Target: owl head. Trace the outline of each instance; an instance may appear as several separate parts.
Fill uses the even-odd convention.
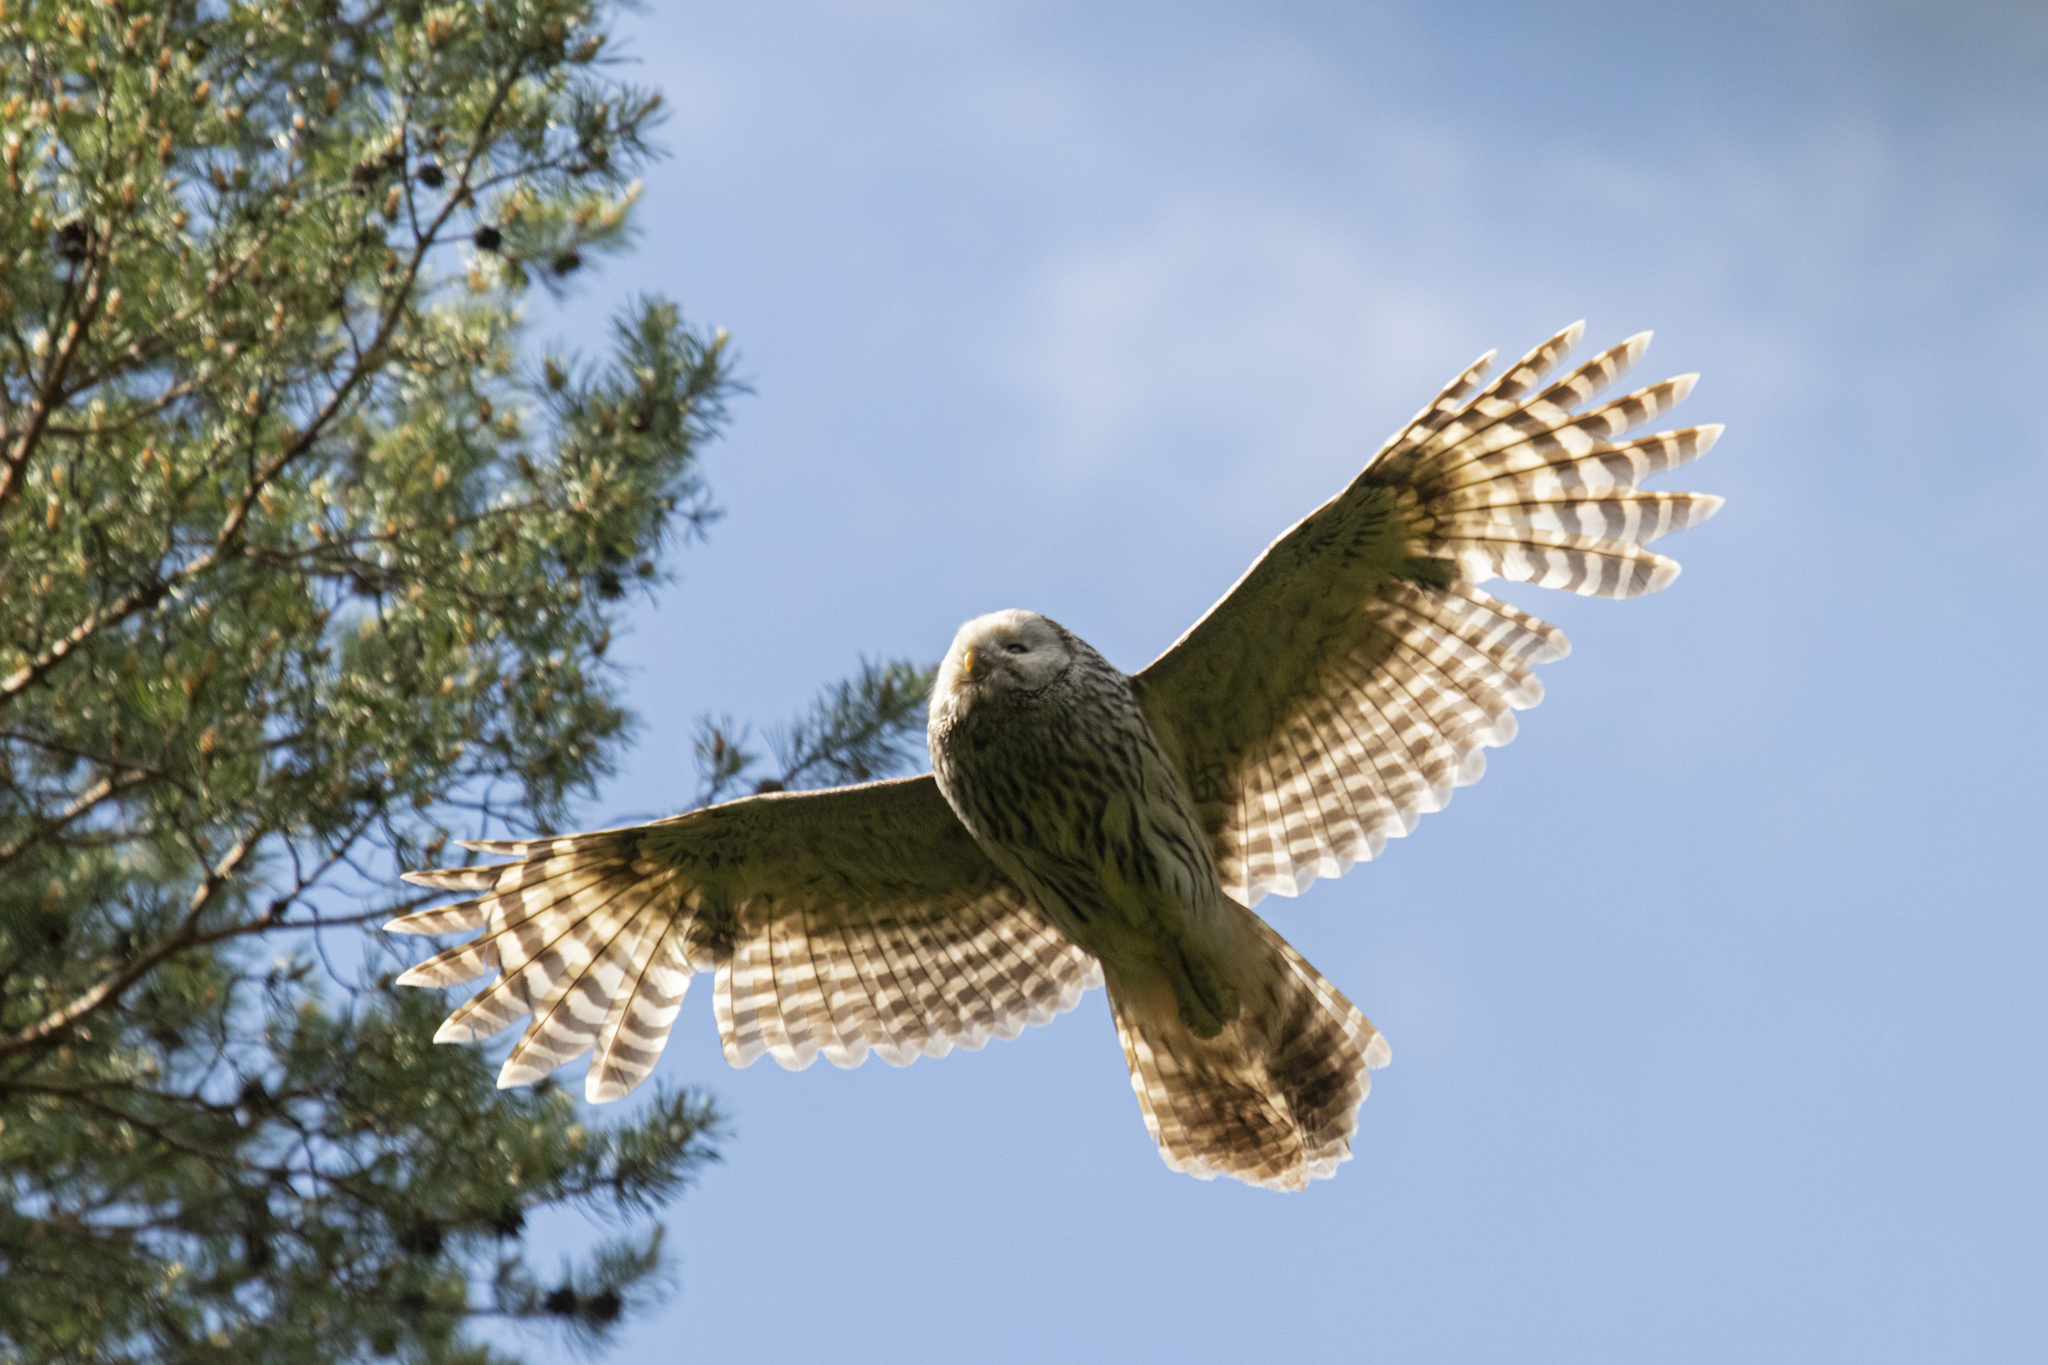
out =
[[[1036,613],[1012,608],[975,618],[960,628],[939,669],[932,700],[934,710],[962,711],[985,700],[1028,705],[1067,672],[1075,659],[1069,635],[1059,625]]]

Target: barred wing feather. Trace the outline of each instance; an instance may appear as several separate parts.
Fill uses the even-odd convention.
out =
[[[585,1087],[591,1101],[616,1100],[647,1077],[664,1045],[694,972],[714,971],[714,1009],[727,1059],[742,1067],[765,1055],[798,1070],[819,1056],[847,1068],[874,1054],[895,1065],[1016,1034],[1071,1007],[1101,976],[1095,960],[1062,936],[986,859],[927,776],[824,791],[759,795],[637,827],[557,838],[465,844],[512,862],[406,874],[416,884],[477,895],[391,921],[387,929],[414,934],[484,931],[403,974],[400,984],[443,987],[498,974],[444,1023],[435,1041],[466,1043],[531,1018],[500,1072],[500,1086],[528,1084],[585,1052],[594,1052]]]
[[[1657,591],[1677,577],[1679,565],[1644,546],[1709,518],[1722,502],[1711,495],[1639,491],[1640,480],[1687,463],[1709,450],[1722,429],[1709,425],[1623,440],[1630,431],[1664,414],[1692,390],[1693,375],[1653,385],[1587,408],[1643,355],[1650,334],[1633,336],[1552,382],[1544,382],[1582,333],[1578,323],[1544,342],[1482,390],[1492,352],[1466,369],[1383,447],[1348,488],[1281,536],[1211,611],[1134,680],[1154,731],[1180,758],[1206,822],[1227,891],[1250,906],[1271,892],[1292,895],[1373,855],[1484,772],[1484,749],[1513,739],[1516,711],[1535,705],[1543,693],[1532,669],[1568,652],[1562,632],[1478,590],[1494,577],[1619,599]]]

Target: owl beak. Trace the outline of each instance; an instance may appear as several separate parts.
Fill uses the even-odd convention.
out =
[[[965,681],[972,682],[975,678],[975,667],[976,661],[974,649],[970,646],[963,649],[960,666],[960,674]]]

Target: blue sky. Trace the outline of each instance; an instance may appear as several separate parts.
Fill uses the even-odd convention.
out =
[[[1384,1029],[1394,1046],[1339,1177],[1293,1198],[1168,1173],[1145,1136],[1102,996],[1021,1039],[900,1070],[725,1068],[700,978],[661,1073],[711,1090],[735,1119],[726,1159],[670,1216],[678,1295],[628,1338],[617,1359],[932,1361],[1359,1359],[1378,1361],[2036,1361],[2048,1354],[2048,1067],[2039,696],[2048,665],[2035,582],[2047,453],[2038,416],[2048,304],[2048,11],[2035,4],[970,5],[904,2],[647,6],[625,46],[674,111],[640,211],[640,250],[594,274],[555,331],[587,343],[624,293],[652,289],[732,332],[754,389],[706,466],[726,516],[618,648],[643,725],[627,767],[587,810],[592,824],[673,811],[691,800],[690,718],[708,711],[773,723],[867,654],[936,659],[962,619],[1004,606],[1043,610],[1135,670],[1206,609],[1277,532],[1345,483],[1384,436],[1479,351],[1519,351],[1583,315],[1591,346],[1658,328],[1640,377],[1704,372],[1679,420],[1729,424],[1718,450],[1666,484],[1726,495],[1721,516],[1668,544],[1687,574],[1661,597],[1620,604],[1507,588],[1576,645],[1485,779],[1372,864],[1260,909]]]

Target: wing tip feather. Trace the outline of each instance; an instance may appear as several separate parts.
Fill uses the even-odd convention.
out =
[[[530,840],[454,840],[455,846],[470,851],[505,857],[524,857],[538,853],[562,853],[574,851],[579,836],[565,836],[557,838],[542,838]]]
[[[1682,575],[1682,566],[1678,561],[1658,554],[1650,572],[1642,587],[1638,591],[1622,594],[1628,597],[1645,596],[1664,591]]]
[[[475,1031],[466,1021],[462,1021],[455,1015],[442,1022],[431,1040],[436,1044],[459,1043],[468,1043],[477,1041]],[[419,984],[406,982],[401,976],[399,984]]]
[[[469,867],[456,868],[422,869],[401,873],[401,879],[407,883],[439,891],[489,890],[496,878],[484,876],[495,869]]]

